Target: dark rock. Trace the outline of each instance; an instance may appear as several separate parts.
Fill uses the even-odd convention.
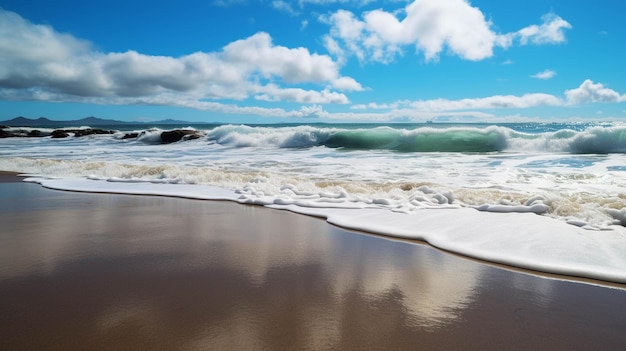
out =
[[[124,139],[128,139],[137,138],[139,135],[139,133],[135,132],[131,133],[127,133],[121,138]]]
[[[18,137],[22,137],[27,136],[28,133],[26,131],[22,130],[10,130],[0,129],[0,138]]]
[[[58,129],[53,131],[52,133],[42,132],[39,130],[29,130],[21,129],[5,130],[9,127],[0,127],[0,138],[15,137],[44,137],[49,135],[53,138],[64,138],[69,137],[72,133],[75,137],[79,137],[96,134],[114,134],[115,131],[108,130],[87,128],[88,129]]]
[[[88,129],[61,129],[55,130],[51,133],[52,138],[64,138],[69,137],[71,132],[75,137],[79,137],[86,136],[96,134],[111,134],[115,133],[114,131],[97,129],[86,128]]]
[[[55,130],[51,133],[51,137],[54,138],[65,138],[69,137],[69,133],[64,130]]]
[[[0,128],[0,138],[4,138],[13,137],[14,135],[10,132],[7,131],[2,128],[1,130]]]
[[[10,130],[6,130],[2,128],[0,128],[0,138],[17,137],[44,137],[50,135],[49,133],[46,133],[39,130],[33,130],[13,128]]]
[[[84,129],[68,130],[66,131],[73,132],[75,137],[79,137],[84,136],[96,134],[112,134],[115,132],[114,131],[99,129],[95,129],[87,128],[89,129]]]
[[[171,143],[179,141],[184,138],[186,140],[198,139],[204,135],[204,134],[195,130],[173,130],[171,131],[165,131],[160,134],[162,144],[163,143]]]

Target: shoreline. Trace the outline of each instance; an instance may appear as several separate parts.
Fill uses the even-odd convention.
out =
[[[413,349],[417,345],[431,350],[468,349],[494,350],[509,349],[615,349],[626,343],[625,329],[626,291],[571,281],[562,281],[504,269],[440,251],[425,244],[345,230],[319,219],[257,206],[245,206],[235,203],[145,196],[78,193],[46,189],[37,184],[21,182],[0,183],[0,219],[5,225],[0,244],[0,333],[7,336],[0,341],[0,349],[9,350],[84,348],[93,350],[119,348],[178,349],[364,349]]]
[[[239,205],[249,205],[291,212],[297,215],[301,215],[314,218],[323,221],[329,225],[351,232],[359,233],[362,235],[369,235],[378,238],[408,243],[425,245],[444,254],[452,255],[461,258],[498,268],[520,273],[527,274],[549,279],[568,281],[626,290],[626,283],[619,282],[606,279],[593,278],[571,274],[557,273],[513,265],[495,260],[491,261],[434,245],[423,239],[415,239],[401,236],[385,234],[381,234],[371,231],[353,228],[349,226],[345,226],[340,223],[335,223],[317,214],[294,210],[288,207],[267,207],[262,205],[242,203],[231,199],[203,199],[178,195],[147,194],[110,191],[69,190],[49,188],[41,184],[36,184],[42,187],[54,191],[71,192],[76,193],[114,195],[145,196],[151,196],[182,199],[193,201],[225,201]],[[0,182],[8,176],[12,179],[7,181],[20,181],[27,176],[21,177],[19,172],[4,171],[0,171]]]

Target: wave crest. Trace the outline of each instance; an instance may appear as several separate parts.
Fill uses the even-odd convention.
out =
[[[478,128],[449,128],[445,129],[423,128],[412,130],[395,129],[390,127],[382,127],[367,129],[348,129],[324,128],[305,126],[282,128],[259,127],[228,125],[215,128],[209,132],[209,139],[221,145],[237,147],[257,147],[270,146],[282,148],[305,148],[317,146],[325,146],[331,148],[337,148],[361,150],[388,150],[404,152],[489,152],[502,151],[507,147],[508,129],[494,126],[482,129]]]

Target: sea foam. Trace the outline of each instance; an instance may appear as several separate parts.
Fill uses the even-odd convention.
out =
[[[295,204],[289,199],[259,194],[242,196],[237,192],[217,187],[180,184],[156,184],[149,182],[132,182],[113,179],[97,180],[84,178],[68,179],[52,179],[40,177],[33,177],[25,179],[52,189],[87,192],[169,196],[209,200],[228,200],[248,204],[255,204],[325,218],[329,223],[350,229],[400,238],[421,240],[441,249],[484,260],[533,270],[622,283],[626,283],[626,229],[605,232],[591,231],[531,213],[512,213],[498,209],[503,213],[482,212],[467,208],[449,208],[445,210],[435,210],[423,209],[406,213],[392,211],[372,205],[360,204],[346,200],[346,194],[328,194],[328,198],[338,201],[325,201],[323,205],[313,199]],[[307,193],[300,193],[305,196],[312,196]]]
[[[0,169],[63,179],[41,181],[47,186],[71,190],[134,193],[214,199],[226,199],[243,203],[288,209],[297,212],[317,215],[347,227],[390,235],[409,235],[407,230],[394,229],[395,223],[412,223],[410,235],[445,249],[489,260],[493,254],[487,250],[503,251],[492,260],[535,269],[550,261],[550,255],[519,254],[507,261],[505,246],[518,246],[525,253],[534,245],[557,245],[554,249],[577,250],[569,246],[600,247],[586,253],[609,268],[622,266],[613,256],[626,257],[616,238],[624,233],[626,222],[626,170],[624,156],[626,126],[619,124],[587,125],[583,124],[445,125],[432,124],[419,126],[341,125],[302,125],[276,126],[212,125],[205,129],[195,126],[176,128],[198,131],[198,138],[163,145],[160,134],[171,129],[159,128],[122,130],[117,133],[58,139],[47,137],[0,138]],[[500,240],[495,236],[514,237],[526,244],[508,240],[500,244],[473,249],[461,241],[458,248],[451,238],[457,218],[477,218],[464,224],[475,240]],[[550,265],[546,270],[565,273],[566,258],[561,256],[559,266]],[[360,213],[370,213],[378,221],[354,220]],[[600,278],[586,262],[584,276]],[[581,237],[594,237],[595,244],[577,240]],[[441,223],[428,221],[436,216]]]

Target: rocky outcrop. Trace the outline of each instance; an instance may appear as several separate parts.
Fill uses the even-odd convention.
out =
[[[0,138],[19,137],[40,137],[49,136],[49,133],[44,133],[39,130],[14,129],[6,130],[10,128],[2,126],[0,129]]]
[[[25,128],[21,129],[0,126],[0,138],[17,137],[44,137],[49,136],[52,138],[66,138],[71,136],[80,137],[97,134],[114,134],[116,131],[93,128],[77,129],[56,129],[51,132],[43,132],[39,130]],[[183,140],[191,140],[200,138],[206,135],[206,133],[201,131],[184,129],[176,129],[174,130],[161,132],[160,137],[161,143],[166,144],[177,142]],[[131,132],[123,135],[122,139],[132,139],[140,137],[143,133]]]
[[[13,129],[6,127],[0,127],[0,138],[17,137],[43,137],[50,136],[53,138],[64,138],[68,137],[73,134],[75,137],[79,137],[96,134],[112,134],[116,132],[109,130],[87,128],[85,129],[57,129],[52,131],[51,133],[47,132],[43,132],[35,129],[31,130],[25,129]]]
[[[69,133],[63,130],[55,130],[51,133],[51,137],[54,138],[64,138],[69,137]]]
[[[194,130],[186,130],[176,129],[178,130],[166,131],[162,132],[160,136],[161,142],[165,144],[180,141],[181,139],[188,140],[197,139],[205,135],[204,133]]]
[[[88,135],[99,134],[113,134],[116,132],[110,130],[96,129],[89,128],[87,129],[65,130],[74,133],[74,137],[79,137]]]
[[[124,139],[133,139],[138,137],[139,135],[139,133],[135,132],[131,132],[133,133],[127,133],[121,138]]]

